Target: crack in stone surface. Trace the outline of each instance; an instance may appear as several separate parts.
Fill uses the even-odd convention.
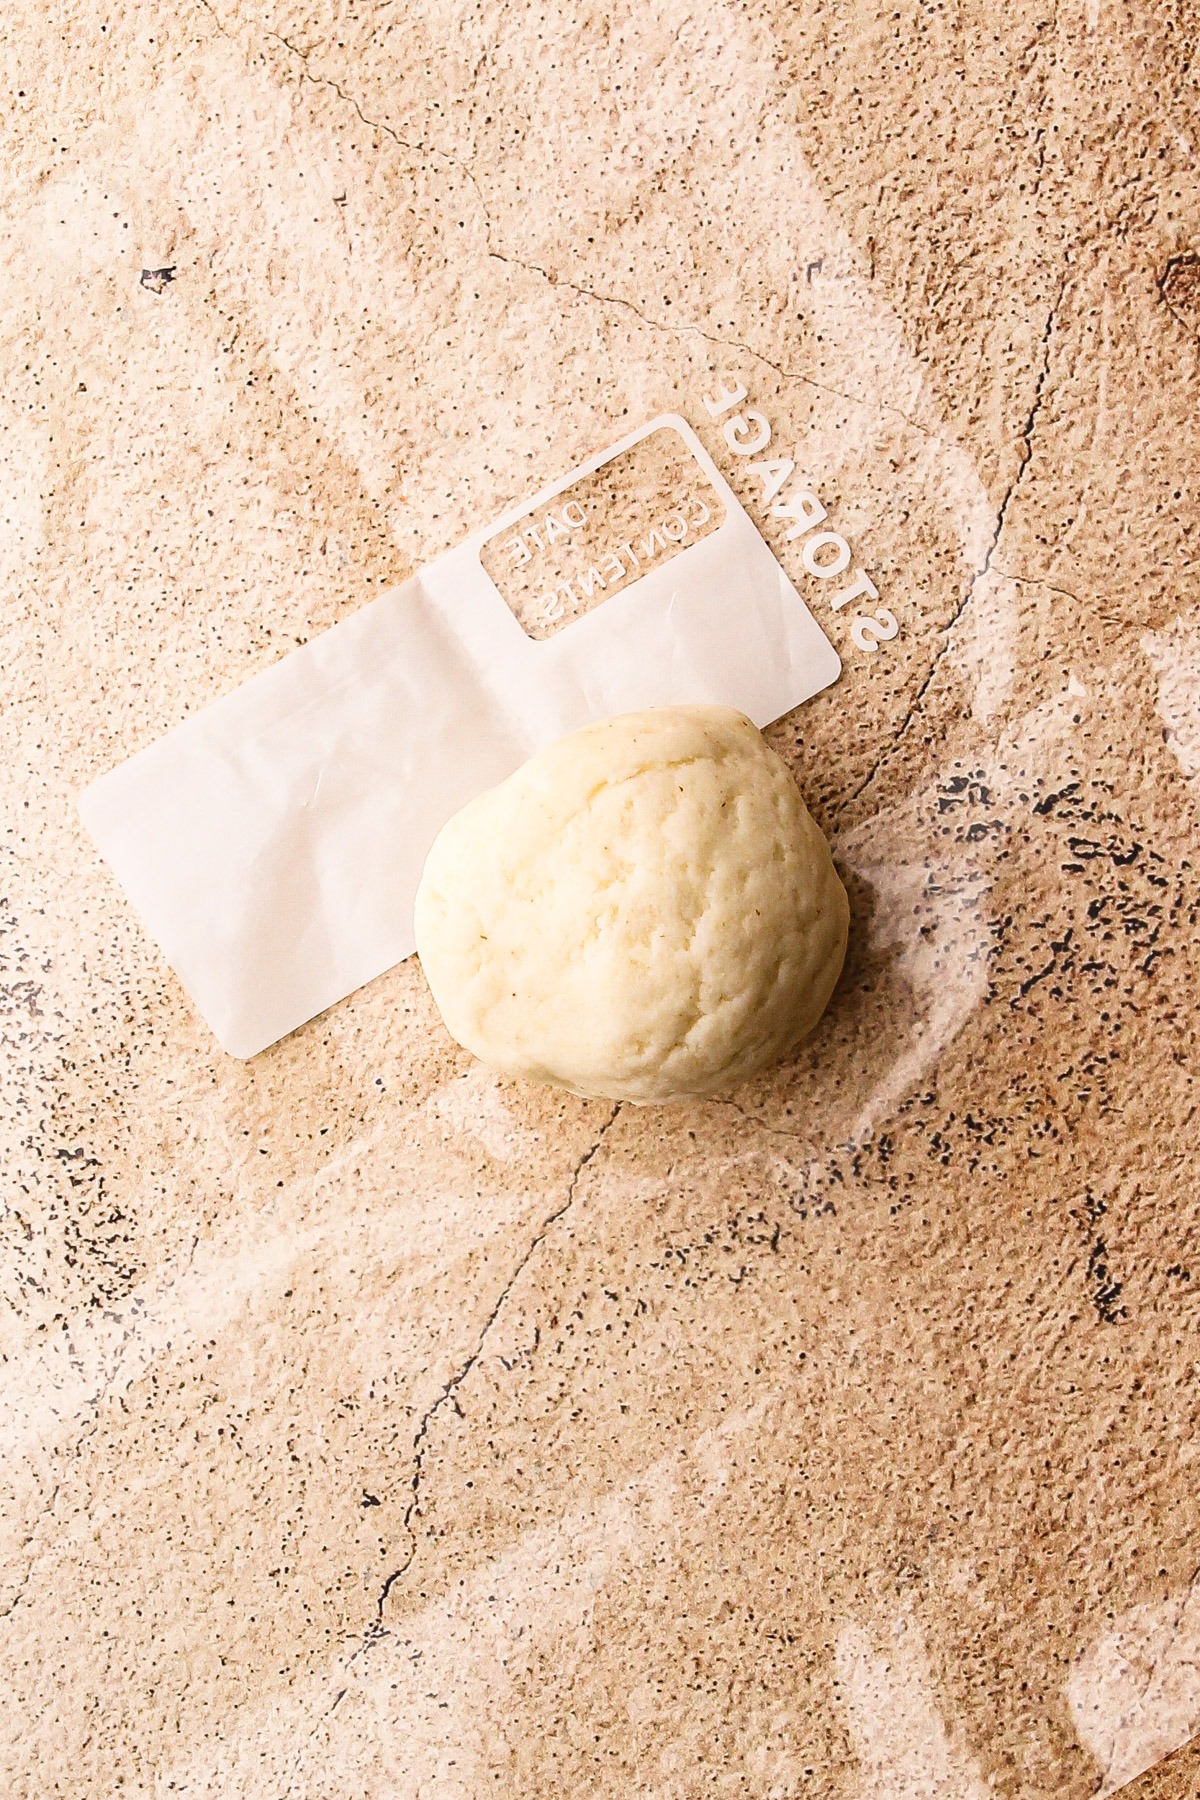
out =
[[[200,4],[209,15],[220,35],[232,41],[231,35],[213,6],[210,0],[199,0]]]
[[[0,1621],[7,1620],[22,1603],[39,1564],[47,1553],[48,1547],[33,1550],[12,1599],[0,1611]],[[54,1517],[54,1510],[61,1484],[56,1481],[50,1495],[20,1547],[23,1554],[33,1544],[46,1520]]]
[[[482,1355],[489,1335],[512,1290],[552,1228],[573,1206],[582,1171],[593,1161],[620,1112],[622,1102],[617,1102],[571,1173],[565,1197],[544,1220],[506,1279],[479,1333],[474,1349],[444,1384],[439,1394],[419,1419],[413,1441],[413,1467],[410,1482],[411,1493],[400,1522],[410,1541],[404,1559],[386,1578],[376,1600],[376,1615],[366,1634],[364,1648],[386,1634],[382,1621],[386,1602],[394,1586],[403,1578],[416,1556],[417,1540],[411,1524],[419,1508],[428,1434],[434,1418],[448,1402],[457,1406],[456,1394]]]
[[[437,157],[462,172],[477,196],[483,225],[486,253],[490,259],[539,277],[553,288],[562,288],[595,304],[628,310],[650,329],[677,338],[693,334],[723,350],[743,353],[773,372],[784,382],[797,383],[854,406],[876,406],[900,419],[920,436],[935,437],[939,434],[890,401],[868,399],[840,390],[811,376],[783,366],[746,341],[724,337],[690,321],[675,323],[655,318],[625,296],[603,293],[560,274],[533,260],[495,248],[493,238],[496,226],[470,161],[425,140],[407,138],[390,125],[367,115],[358,100],[333,77],[315,74],[307,67],[310,54],[284,35],[266,29],[265,35],[282,45],[301,64],[301,78],[316,86],[326,87],[353,110],[363,125],[384,135],[412,154]],[[224,28],[207,0],[201,0],[223,32]]]
[[[266,36],[283,46],[300,64],[301,79],[315,86],[328,88],[346,105],[351,107],[361,122],[370,129],[388,137],[400,147],[417,156],[434,156],[461,170],[471,185],[479,201],[485,224],[485,235],[490,234],[491,224],[481,190],[470,164],[464,159],[426,140],[407,138],[388,123],[370,117],[364,112],[360,103],[334,78],[313,73],[307,65],[311,51],[303,50],[286,36],[264,27]],[[208,5],[210,0],[202,0],[202,4]]]
[[[792,1130],[772,1123],[746,1108],[734,1099],[717,1096],[712,1096],[713,1103],[726,1107],[736,1112],[740,1117],[770,1134],[787,1138],[794,1142],[800,1141],[810,1142],[810,1134],[803,1131]]]
[[[1018,463],[998,506],[994,525],[982,559],[972,574],[950,619],[940,632],[941,644],[895,732],[862,780],[849,796],[846,804],[852,804],[864,794],[899,748],[919,711],[936,673],[951,646],[954,630],[973,600],[979,584],[992,569],[994,555],[999,545],[1010,506],[1020,486],[1033,454],[1032,443],[1049,373],[1053,332],[1065,294],[1070,268],[1069,258],[1064,264],[1057,292],[1049,308],[1041,336],[1042,354],[1031,400],[1018,440]]]
[[[616,306],[630,311],[650,329],[675,337],[694,335],[724,350],[741,352],[771,370],[784,382],[800,384],[854,406],[874,406],[897,417],[923,437],[937,437],[936,431],[920,423],[893,403],[850,394],[778,363],[746,341],[723,337],[689,321],[671,323],[648,315],[634,302],[622,296],[602,293],[558,274],[535,262],[491,249],[489,236],[488,254],[493,259],[537,275],[553,287],[561,287],[602,306]]]
[[[1018,584],[1041,587],[1047,591],[1069,599],[1077,604],[1081,603],[1079,595],[1041,577],[1026,575],[998,567],[993,563],[993,571],[1004,578]]]

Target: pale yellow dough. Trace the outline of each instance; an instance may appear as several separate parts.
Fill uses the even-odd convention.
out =
[[[443,827],[427,858],[416,901],[416,935],[421,961],[441,1014],[455,1039],[497,1070],[560,1084],[579,1094],[645,1103],[683,1099],[731,1088],[785,1055],[816,1024],[834,988],[847,947],[848,903],[826,843],[786,766],[745,716],[725,708],[687,705],[632,714],[586,727],[540,752],[498,786],[470,802]]]

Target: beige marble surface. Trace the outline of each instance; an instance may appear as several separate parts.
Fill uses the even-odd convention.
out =
[[[1200,341],[1200,134],[1193,1],[1013,0],[1013,4],[536,6],[18,0],[3,17],[0,459],[4,1306],[0,1313],[0,1788],[16,1796],[613,1796],[964,1800],[1110,1794],[1200,1730],[1196,941],[1200,892],[1200,558],[1195,470]],[[772,730],[835,843],[855,908],[850,966],[826,1022],[796,1063],[730,1100],[666,1112],[606,1109],[493,1079],[447,1041],[412,961],[247,1065],[220,1055],[80,830],[74,800],[85,781],[637,422],[677,406],[754,501],[702,399],[727,372],[741,377],[901,621],[897,640],[866,657],[774,526],[772,539],[846,659],[841,683]],[[1174,1800],[1200,1779],[1187,1757],[1141,1791]]]

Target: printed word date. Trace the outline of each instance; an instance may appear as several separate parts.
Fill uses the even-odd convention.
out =
[[[531,561],[535,555],[565,540],[586,523],[586,509],[576,500],[569,500],[557,510],[547,509],[540,519],[529,521],[502,546],[509,556],[512,568],[516,568]]]

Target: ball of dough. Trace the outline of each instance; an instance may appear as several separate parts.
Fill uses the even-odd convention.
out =
[[[444,826],[428,854],[416,900],[415,925],[421,965],[453,1038],[497,1070],[556,1083],[582,1095],[649,1103],[699,1096],[735,1086],[786,1054],[817,1022],[837,981],[847,942],[848,904],[828,847],[786,767],[746,717],[725,707],[678,706],[631,714],[588,726],[536,754],[503,783],[470,802]]]

